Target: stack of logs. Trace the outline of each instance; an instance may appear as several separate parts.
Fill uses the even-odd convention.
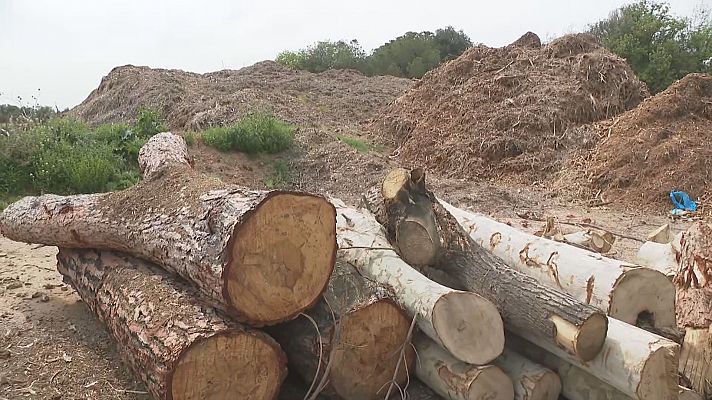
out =
[[[0,230],[9,239],[58,246],[58,270],[115,338],[121,356],[157,399],[317,399],[319,395],[343,399],[411,398],[555,400],[561,394],[571,400],[608,399],[672,400],[693,394],[678,385],[679,344],[649,331],[666,332],[675,328],[675,286],[662,272],[613,260],[569,244],[529,235],[480,215],[460,210],[435,197],[427,188],[422,170],[395,170],[364,196],[364,207],[350,207],[341,201],[298,192],[252,190],[223,184],[194,172],[183,138],[164,132],[150,139],[138,154],[143,182],[124,191],[102,194],[26,197],[7,208],[0,216]]]

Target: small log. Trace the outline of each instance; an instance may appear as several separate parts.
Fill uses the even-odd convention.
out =
[[[501,259],[491,254],[472,240],[426,188],[422,171],[414,170],[411,174],[410,183],[402,185],[396,197],[397,201],[373,199],[372,195],[366,196],[369,206],[387,227],[389,234],[398,246],[401,256],[405,250],[397,241],[399,227],[415,207],[420,216],[424,210],[431,210],[429,217],[436,222],[438,237],[423,242],[436,243],[436,256],[432,263],[434,267],[443,271],[458,283],[458,287],[477,293],[495,304],[507,328],[522,335],[535,336],[548,343],[552,347],[561,347],[585,361],[593,358],[598,354],[606,337],[607,319],[601,311],[574,298],[570,295],[541,284],[531,277],[507,267]],[[386,177],[381,193],[389,193],[396,190],[385,186],[397,172],[397,170]]]
[[[628,396],[642,400],[671,400],[676,398],[678,385],[677,373],[680,349],[679,345],[662,337],[609,317],[608,336],[601,352],[596,358],[586,362],[582,362],[561,349],[544,348],[546,351],[580,368]],[[552,365],[525,350],[531,343],[543,348],[547,343],[534,338],[529,338],[524,342],[513,335],[507,335],[507,343],[512,344],[514,349],[531,359],[553,369]],[[559,372],[565,387],[566,378]]]
[[[391,300],[391,294],[380,286],[363,278],[354,268],[338,261],[323,299],[303,316],[289,322],[269,328],[269,332],[282,346],[288,357],[291,369],[308,382],[326,382],[323,393],[342,399],[366,400],[383,398],[397,368],[398,372],[395,383],[403,387],[408,378],[408,371],[412,371],[414,353],[408,337],[411,321],[402,309]]]
[[[567,292],[579,300],[603,310],[610,316],[633,325],[645,323],[656,328],[675,327],[675,289],[667,277],[658,271],[607,258],[578,248],[528,234],[479,214],[467,212],[440,200],[441,204],[452,214],[475,242],[502,259],[509,267],[533,277],[539,282]]]
[[[578,367],[564,360],[525,340],[513,335],[508,335],[508,345],[520,352],[527,357],[540,363],[556,372],[560,378],[562,386],[562,395],[568,400],[629,400],[632,398],[624,394],[612,386],[602,381]]]
[[[163,271],[147,262],[119,253],[60,248],[58,255],[58,270],[75,289],[86,305],[106,326],[117,342],[119,353],[156,399],[172,400],[206,398],[227,400],[237,398],[274,399],[286,374],[286,358],[275,341],[264,333],[244,327],[225,318],[200,302],[197,291],[176,280]]]
[[[640,248],[636,254],[635,261],[641,265],[658,271],[662,273],[671,280],[673,279],[677,269],[677,261],[678,253],[672,243],[659,243],[650,241],[646,241]]]
[[[514,396],[514,391],[511,379],[498,367],[491,365],[476,366],[457,360],[431,340],[422,334],[417,334],[413,341],[418,355],[415,372],[418,378],[440,395],[446,398],[456,400],[474,400],[478,399],[499,400],[512,400]]]
[[[558,375],[553,371],[524,357],[511,349],[507,349],[495,360],[494,364],[503,370],[510,378],[514,385],[515,400],[556,400],[558,399],[562,389],[561,381]]]
[[[297,192],[251,190],[221,183],[201,176],[186,162],[187,149],[183,139],[170,133],[162,133],[152,137],[141,149],[138,162],[144,169],[144,180],[131,188],[119,192],[70,196],[47,195],[24,198],[6,208],[0,216],[0,231],[11,240],[73,248],[96,248],[122,251],[154,263],[190,281],[205,294],[226,308],[234,318],[254,326],[271,324],[290,319],[316,302],[328,282],[335,256],[335,210],[324,198]]]
[[[563,241],[566,243],[575,245],[599,253],[609,253],[615,240],[615,236],[609,232],[601,230],[590,229],[585,231],[580,231],[563,235]]]
[[[367,210],[358,210],[348,207],[339,199],[331,199],[337,210],[337,240],[340,249],[337,254],[338,260],[354,266],[366,278],[387,286],[393,290],[394,298],[402,308],[406,310],[410,317],[417,316],[416,320],[420,329],[459,360],[474,364],[485,364],[491,362],[502,352],[504,345],[503,323],[496,307],[489,301],[474,293],[451,289],[430,280],[402,260],[388,242],[384,229]]]
[[[669,224],[664,224],[653,231],[647,235],[646,240],[647,241],[664,244],[664,243],[668,243],[673,239],[672,236],[670,226]]]

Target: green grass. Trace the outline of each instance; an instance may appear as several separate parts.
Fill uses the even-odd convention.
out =
[[[371,151],[378,151],[378,152],[382,151],[381,147],[370,143],[363,140],[348,136],[342,135],[336,135],[337,139],[360,152],[365,153]]]
[[[136,125],[120,124],[102,125],[93,130],[81,122],[68,118],[60,118],[34,124],[28,129],[11,130],[9,136],[0,135],[0,207],[22,195],[48,193],[66,194],[89,193],[124,189],[140,181],[137,159],[139,149],[152,135],[165,129],[156,112],[144,109],[139,112]]]
[[[250,154],[259,154],[263,153],[270,154],[277,153],[287,149],[293,145],[294,127],[266,113],[254,113],[245,116],[236,123],[229,126],[209,128],[201,133],[202,142],[223,151],[238,151]]]
[[[183,138],[188,146],[192,146],[196,143],[197,139],[196,134],[193,132],[187,132],[183,134]]]
[[[276,160],[271,163],[271,168],[272,170],[270,175],[265,181],[265,186],[269,189],[277,189],[290,187],[293,183],[293,173],[291,168],[289,164],[282,160]]]

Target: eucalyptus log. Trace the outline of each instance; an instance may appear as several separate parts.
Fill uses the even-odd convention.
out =
[[[678,259],[678,268],[673,281],[677,289],[676,306],[678,326],[686,330],[680,363],[680,372],[689,382],[692,388],[706,398],[712,395],[712,335],[709,328],[712,321],[712,225],[702,222],[697,222],[681,235]]]
[[[601,230],[589,229],[590,230],[580,231],[563,235],[563,242],[570,244],[599,253],[609,253],[615,240],[615,236],[609,232]]]
[[[642,400],[671,400],[677,397],[678,382],[677,373],[680,349],[680,345],[662,337],[609,317],[608,336],[602,349],[598,356],[591,360],[583,362],[560,349],[543,348],[548,344],[530,336],[525,342],[513,335],[507,335],[507,343],[512,345],[514,349],[531,359],[553,369],[553,364],[527,351],[528,347],[535,348],[532,343],[559,358],[578,367],[620,391],[627,396]],[[567,379],[560,373],[565,388]]]
[[[533,277],[541,283],[569,293],[579,300],[603,310],[610,316],[633,325],[644,323],[657,328],[675,327],[675,290],[669,279],[658,271],[608,258],[577,247],[532,235],[491,219],[481,214],[476,214],[459,209],[442,200],[438,200],[459,223],[475,242],[503,260],[509,267]]]
[[[428,387],[423,383],[415,377],[411,377],[409,381],[407,386],[404,391],[406,400],[444,400],[444,398],[436,394],[432,389]]]
[[[72,285],[87,306],[106,326],[116,341],[119,353],[156,399],[233,399],[237,398],[274,399],[286,374],[286,357],[273,339],[261,332],[247,328],[226,318],[200,302],[198,292],[149,263],[124,254],[111,252],[60,248],[58,255],[58,269],[66,281]]]
[[[677,270],[677,259],[679,252],[672,243],[659,243],[650,241],[646,241],[640,248],[636,254],[635,261],[640,264],[652,269],[659,271],[672,280]]]
[[[325,198],[298,192],[253,190],[225,184],[199,175],[188,163],[186,145],[181,137],[168,133],[154,135],[142,148],[138,157],[144,173],[143,181],[133,187],[119,192],[70,196],[45,195],[36,197],[26,197],[11,205],[0,216],[0,231],[12,240],[73,248],[95,248],[122,251],[151,262],[189,281],[205,294],[226,308],[234,318],[254,326],[271,324],[290,319],[316,302],[328,282],[335,256],[335,210]]]
[[[574,298],[570,295],[540,283],[536,279],[508,267],[504,262],[473,241],[457,222],[438,202],[425,185],[424,173],[420,170],[414,170],[409,174],[403,170],[395,170],[388,174],[380,190],[382,199],[370,192],[366,198],[369,207],[387,228],[389,239],[396,244],[401,255],[412,247],[402,247],[398,240],[402,222],[415,220],[409,217],[412,209],[421,220],[435,221],[437,235],[427,240],[419,238],[418,243],[431,243],[436,256],[428,263],[447,274],[460,288],[470,290],[493,302],[498,309],[507,328],[523,336],[534,336],[547,343],[550,348],[562,348],[584,361],[594,358],[600,350],[605,340],[608,320],[601,311]],[[420,230],[420,235],[430,235],[430,229],[424,228]],[[413,229],[411,221],[408,229]]]
[[[292,321],[272,327],[268,330],[282,346],[288,357],[291,370],[308,382],[316,382],[315,387],[324,382],[323,393],[343,399],[365,400],[383,398],[389,382],[396,376],[395,383],[402,387],[408,379],[408,371],[412,371],[414,355],[409,336],[411,321],[400,307],[391,300],[391,293],[379,285],[364,278],[352,266],[338,261],[323,299],[303,315]]]
[[[494,364],[500,368],[509,376],[513,383],[514,387],[514,400],[556,400],[558,399],[562,389],[561,381],[558,375],[553,371],[524,357],[518,353],[510,349],[505,349],[503,353],[495,360]]]
[[[394,300],[412,317],[416,317],[417,324],[422,331],[457,358],[468,363],[479,364],[489,363],[502,352],[504,345],[503,323],[496,307],[489,301],[474,293],[451,289],[432,281],[403,261],[389,243],[383,228],[368,210],[349,208],[339,199],[331,199],[337,210],[337,238],[339,249],[337,256],[338,260],[353,266],[366,278],[388,287],[394,292]]]
[[[498,367],[491,365],[478,366],[465,363],[456,359],[430,339],[422,334],[417,334],[414,339],[414,345],[418,355],[415,372],[418,378],[440,395],[446,398],[456,400],[477,400],[481,399],[496,400],[514,400],[514,391],[511,379]]]

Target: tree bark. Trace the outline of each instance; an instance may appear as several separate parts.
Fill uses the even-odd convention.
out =
[[[548,342],[551,347],[561,347],[585,361],[594,358],[600,350],[606,337],[607,319],[602,312],[575,299],[570,295],[541,284],[531,277],[507,267],[501,259],[491,254],[472,240],[426,188],[422,171],[411,175],[412,183],[402,186],[395,202],[367,200],[372,210],[386,206],[385,217],[383,212],[376,212],[392,233],[404,221],[415,203],[419,211],[430,210],[430,217],[436,222],[438,237],[430,241],[438,244],[437,255],[432,265],[448,274],[463,288],[479,294],[496,305],[506,326],[513,331],[525,336],[534,336]],[[391,171],[384,181],[385,185],[395,173]],[[404,250],[396,240],[400,254]],[[388,191],[383,187],[382,192]]]
[[[151,138],[141,150],[139,162],[144,168],[144,180],[132,188],[113,193],[66,196],[48,195],[24,198],[8,207],[0,216],[0,231],[12,240],[75,248],[97,248],[122,251],[157,264],[189,281],[216,302],[226,307],[234,318],[254,326],[271,324],[290,319],[316,302],[328,281],[335,257],[335,210],[324,198],[297,192],[252,190],[231,186],[201,176],[185,162],[185,142],[174,134],[162,133]]]
[[[514,387],[514,400],[558,400],[562,387],[560,377],[553,371],[524,357],[511,349],[505,349],[503,353],[495,360],[494,364],[500,368],[509,376],[513,383]]]
[[[468,212],[457,208],[439,199],[442,205],[453,215],[474,241],[497,256],[502,258],[507,265],[516,270],[531,276],[541,283],[566,291],[579,300],[603,310],[610,316],[636,326],[642,320],[656,328],[675,327],[674,287],[666,277],[658,271],[622,262],[562,243],[531,235],[481,215]]]
[[[246,328],[225,318],[200,302],[196,291],[147,262],[119,253],[60,248],[58,256],[58,270],[75,289],[88,307],[107,327],[117,342],[119,353],[156,398],[173,400],[204,398],[209,394],[211,399],[232,399],[237,398],[274,399],[286,374],[286,358],[275,341],[264,333]]]
[[[582,369],[589,374],[614,387],[625,395],[642,400],[671,400],[676,398],[678,385],[677,374],[680,346],[672,341],[609,317],[608,336],[602,350],[597,357],[587,362],[583,362],[560,349],[545,348],[546,351]],[[527,346],[534,348],[531,343],[543,348],[546,343],[530,337],[524,342],[513,335],[507,335],[507,344],[513,344],[513,348],[529,358],[553,369],[553,365],[525,350]],[[567,379],[559,371],[565,388]]]
[[[270,328],[269,331],[283,347],[289,359],[291,370],[299,374],[306,382],[320,382],[326,370],[328,382],[323,393],[343,399],[382,399],[398,367],[396,383],[402,387],[407,379],[407,372],[412,370],[414,355],[408,336],[411,322],[402,309],[391,300],[391,294],[379,285],[365,279],[352,267],[344,263],[338,262],[323,298],[314,308],[306,311],[306,315],[289,322]],[[318,334],[314,322],[318,327]]]
[[[712,335],[709,328],[696,328],[688,327],[686,330],[681,352],[679,366],[679,371],[686,383],[696,392],[702,394],[705,398],[709,398],[712,393]]]
[[[348,207],[339,199],[331,199],[337,210],[337,238],[340,249],[337,254],[338,260],[353,266],[367,279],[377,282],[390,288],[394,293],[394,298],[402,308],[407,311],[410,317],[416,316],[417,324],[422,331],[460,360],[475,364],[485,364],[491,362],[502,352],[504,345],[503,323],[496,307],[489,301],[474,293],[451,289],[430,280],[407,264],[399,257],[388,242],[384,229],[367,210],[358,210]]]
[[[498,400],[512,400],[514,396],[514,391],[511,379],[498,367],[491,365],[478,366],[465,363],[456,359],[424,335],[418,334],[414,339],[414,343],[418,357],[416,364],[416,374],[418,378],[440,395],[449,399],[458,400],[475,400],[479,399]]]

